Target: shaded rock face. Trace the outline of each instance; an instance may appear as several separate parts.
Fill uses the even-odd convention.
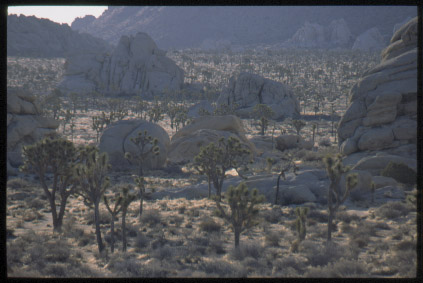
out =
[[[224,116],[205,116],[196,118],[192,123],[186,126],[176,133],[172,138],[169,150],[168,158],[171,163],[186,163],[192,161],[196,155],[200,152],[201,147],[206,146],[211,142],[217,142],[222,136],[226,139],[230,137],[238,138],[241,142],[244,145],[255,155],[257,151],[253,143],[252,143],[245,137],[244,133],[245,131],[241,120],[237,117],[233,115],[228,115]]]
[[[122,36],[117,46],[111,54],[105,53],[84,53],[73,56],[67,59],[65,66],[65,76],[59,87],[63,92],[90,92],[95,90],[107,93],[142,94],[144,97],[162,93],[166,90],[180,90],[183,85],[183,70],[178,67],[173,61],[165,56],[165,52],[159,49],[151,38],[145,33],[138,32],[135,36]]]
[[[47,134],[54,132],[59,125],[58,121],[45,117],[40,116],[40,110],[35,100],[35,97],[29,93],[16,89],[8,89],[7,94],[7,171],[9,175],[17,173],[17,169],[22,163],[22,147],[25,145],[30,145],[43,138]]]
[[[278,82],[270,80],[254,74],[246,73],[241,73],[237,78],[231,77],[228,87],[222,92],[217,101],[218,105],[222,104],[231,105],[235,104],[238,105],[237,114],[242,117],[248,117],[251,113],[255,105],[260,104],[265,104],[274,110],[274,119],[280,119],[288,117],[295,117],[299,116],[300,109],[300,105],[293,93],[292,89],[288,86]]]
[[[162,168],[165,164],[170,140],[166,131],[158,125],[153,123],[138,119],[131,120],[122,120],[112,124],[105,129],[100,138],[99,148],[101,152],[106,152],[109,156],[109,161],[113,169],[131,169],[136,170],[136,166],[135,162],[131,162],[124,158],[124,153],[129,152],[134,156],[140,153],[139,152],[135,145],[130,140],[131,138],[137,136],[139,132],[144,133],[147,129],[147,134],[158,139],[158,144],[160,151],[159,155],[155,156],[153,154],[149,154],[143,165],[144,165],[144,169],[153,169]],[[152,145],[148,145],[145,150],[149,149]]]
[[[50,57],[65,57],[74,54],[85,52],[97,52],[110,50],[111,46],[102,39],[96,38],[88,34],[81,34],[73,30],[66,24],[59,24],[46,19],[39,19],[33,16],[23,16],[9,15],[7,18],[7,56]]]
[[[339,144],[342,153],[348,155],[366,153],[367,156],[383,155],[396,156],[416,160],[417,124],[417,17],[398,29],[391,40],[391,44],[382,51],[382,59],[380,64],[367,71],[359,82],[353,86],[350,92],[350,105],[341,119],[338,129]],[[387,163],[382,162],[379,166],[386,166]]]
[[[356,39],[352,47],[353,50],[370,50],[368,51],[375,50],[379,50],[383,49],[386,45],[385,46],[385,41],[379,30],[375,27],[372,28],[359,35]]]
[[[287,47],[304,48],[332,48],[341,47],[345,48],[350,46],[353,37],[351,33],[345,20],[341,18],[342,19],[333,20],[328,26],[324,26],[314,23],[310,23],[306,21],[304,25],[288,40],[283,45]]]

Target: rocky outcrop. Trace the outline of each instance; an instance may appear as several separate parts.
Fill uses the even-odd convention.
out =
[[[88,25],[95,21],[96,19],[97,18],[92,15],[88,15],[84,17],[78,17],[72,22],[71,27],[74,30],[81,30]]]
[[[59,87],[64,92],[89,92],[95,90],[113,94],[142,94],[143,98],[156,94],[160,94],[166,90],[178,90],[182,88],[184,75],[182,70],[170,59],[165,56],[165,52],[159,49],[152,39],[145,33],[138,32],[135,36],[122,36],[117,46],[111,54],[105,53],[82,53],[68,58],[65,65],[65,76]]]
[[[209,101],[205,100],[202,100],[197,103],[191,106],[188,110],[187,116],[190,118],[195,118],[201,116],[202,113],[200,112],[207,112],[212,115],[214,110],[212,105]]]
[[[349,155],[350,160],[354,159],[353,155],[359,154],[363,162],[358,161],[357,166],[361,163],[360,171],[368,168],[361,168],[370,161],[364,163],[364,159],[379,159],[378,163],[373,160],[372,165],[381,164],[378,168],[374,168],[373,173],[378,173],[381,167],[386,166],[388,160],[397,158],[416,159],[417,126],[417,18],[414,18],[398,30],[391,39],[391,44],[382,51],[382,59],[380,64],[367,71],[358,83],[353,86],[350,92],[350,104],[340,121],[338,129],[339,144],[342,153]]]
[[[59,24],[46,19],[39,19],[33,16],[15,15],[9,15],[7,18],[7,56],[13,56],[36,57],[66,57],[75,54],[89,52],[98,52],[110,50],[111,46],[102,39],[96,38],[91,35],[83,33],[79,33],[73,30],[66,24]]]
[[[246,146],[251,151],[254,156],[257,152],[255,146],[244,135],[245,131],[242,122],[238,117],[231,115],[225,116],[204,116],[194,119],[192,123],[186,126],[176,133],[172,138],[168,156],[169,161],[173,163],[186,163],[192,161],[197,154],[199,153],[202,146],[206,146],[211,142],[217,142],[222,137],[226,138],[234,137],[240,140],[242,144]]]
[[[301,136],[297,135],[288,134],[286,135],[282,135],[275,138],[276,144],[276,149],[283,151],[288,149],[297,148],[311,150],[313,146],[313,145],[312,141],[308,141],[303,139]]]
[[[305,23],[291,38],[284,43],[284,47],[301,48],[333,48],[340,47],[345,48],[350,46],[353,37],[351,33],[345,20],[343,19],[338,19],[333,21],[327,26],[323,26],[316,23],[309,23],[307,20]]]
[[[132,169],[136,168],[136,164],[124,158],[124,153],[129,152],[134,156],[140,153],[130,139],[137,136],[139,132],[144,133],[145,129],[148,135],[158,139],[158,144],[160,152],[159,155],[155,156],[153,154],[149,154],[143,165],[145,169],[155,169],[162,168],[165,164],[170,141],[169,137],[166,131],[158,125],[153,123],[138,119],[131,120],[122,120],[110,125],[105,129],[100,138],[99,148],[101,152],[106,152],[109,156],[109,161],[113,169]],[[145,150],[152,146],[148,145]]]
[[[271,45],[284,42],[293,36],[295,32],[303,26],[305,21],[326,26],[331,24],[332,19],[344,19],[354,38],[371,27],[377,27],[384,36],[391,36],[394,25],[400,22],[408,16],[417,17],[417,9],[412,6],[191,6],[187,7],[177,6],[109,6],[102,15],[93,21],[77,27],[81,32],[87,32],[95,36],[100,37],[116,45],[122,35],[133,35],[140,31],[148,31],[149,34],[160,47],[166,49],[172,48],[177,49],[205,47],[217,48],[221,46],[226,47],[229,40],[233,51],[235,46],[260,45],[258,44]],[[78,24],[82,21],[77,19]]]
[[[14,89],[8,89],[7,94],[7,171],[9,176],[17,173],[17,169],[22,163],[22,147],[25,145],[29,145],[34,143],[38,140],[43,138],[47,134],[54,132],[59,127],[59,122],[57,121],[40,115],[41,112],[38,105],[35,100],[35,96],[22,90]]]
[[[244,117],[249,117],[255,105],[260,104],[265,104],[273,110],[274,114],[274,119],[280,119],[288,117],[298,117],[300,110],[300,105],[293,92],[289,86],[254,74],[246,73],[242,73],[237,77],[232,76],[227,87],[223,92],[222,92],[217,101],[218,105],[222,104],[231,105],[237,104],[238,108],[236,110],[237,115]]]
[[[384,38],[376,27],[374,27],[370,29],[359,35],[356,39],[352,47],[353,50],[360,50],[371,51],[380,50],[384,48],[386,46]]]

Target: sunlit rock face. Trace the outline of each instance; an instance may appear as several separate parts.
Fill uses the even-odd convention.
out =
[[[9,176],[17,173],[17,169],[22,163],[22,147],[25,145],[29,145],[34,143],[45,136],[45,135],[56,131],[59,125],[59,121],[49,118],[41,116],[39,107],[35,100],[35,96],[30,93],[17,89],[8,89],[7,94],[7,171]]]
[[[183,70],[176,65],[173,61],[165,56],[165,52],[159,49],[152,39],[145,33],[138,32],[135,36],[122,36],[118,44],[111,54],[105,53],[82,53],[68,58],[65,65],[65,77],[60,86],[61,90],[65,92],[90,92],[95,90],[115,94],[141,94],[144,96],[149,96],[162,93],[166,90],[179,90],[182,88],[184,75]]]
[[[386,45],[385,46],[385,41],[383,37],[377,28],[374,27],[370,29],[359,35],[355,41],[352,47],[353,50],[361,50],[370,51],[379,50],[383,49]]]
[[[381,52],[382,59],[380,64],[367,71],[358,83],[353,86],[350,92],[350,104],[339,124],[338,131],[340,150],[352,160],[354,155],[360,154],[364,157],[373,155],[372,165],[383,167],[387,165],[385,156],[391,156],[392,161],[398,157],[405,158],[406,162],[411,164],[416,158],[417,126],[417,18],[414,18],[397,30],[390,41],[390,45]],[[381,162],[377,162],[376,158],[380,158]],[[377,172],[381,168],[373,170]]]
[[[237,77],[233,77],[230,79],[227,87],[218,98],[217,104],[238,105],[237,114],[242,117],[248,117],[252,112],[255,105],[260,104],[265,104],[271,108],[275,114],[273,118],[276,119],[280,119],[288,117],[298,117],[300,110],[300,105],[293,92],[289,86],[254,74],[246,73],[242,73]]]

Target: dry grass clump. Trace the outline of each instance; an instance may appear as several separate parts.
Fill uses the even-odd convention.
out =
[[[143,211],[143,212],[141,216],[140,222],[148,226],[149,227],[153,227],[160,223],[161,223],[161,216],[160,211],[156,209],[151,209],[153,210],[149,210]]]
[[[405,204],[401,202],[387,202],[375,210],[375,215],[381,218],[391,219],[395,219],[402,216],[406,216],[410,212],[410,208]]]
[[[14,178],[7,181],[7,187],[13,189],[17,189],[28,188],[35,185],[25,179],[19,178]]]
[[[341,260],[331,263],[325,266],[310,267],[305,274],[305,277],[324,278],[341,278],[348,277],[346,278],[359,277],[368,277],[369,274],[368,269],[365,264],[359,261],[346,259],[341,259]]]
[[[221,226],[221,225],[217,223],[210,217],[206,217],[200,222],[199,226],[201,230],[208,233],[215,232],[220,232],[222,227]]]
[[[247,277],[247,271],[244,266],[239,263],[228,262],[228,261],[221,259],[211,259],[213,260],[202,261],[199,266],[200,270],[204,271],[208,276],[213,277]]]
[[[265,234],[265,245],[268,246],[278,247],[279,245],[279,241],[281,237],[280,233],[278,233],[274,231],[270,231]]]
[[[231,250],[230,254],[230,258],[236,260],[242,260],[247,257],[251,257],[255,259],[259,259],[265,252],[265,249],[258,244],[253,242],[254,243],[247,243],[243,244],[241,243],[239,247],[232,250]]]
[[[316,243],[306,239],[300,244],[299,249],[300,253],[304,255],[307,259],[309,265],[314,266],[326,266],[329,262],[333,262],[338,260],[346,255],[347,253],[345,248],[333,242],[328,242],[321,244],[316,244]]]
[[[124,252],[117,252],[112,255],[107,265],[107,269],[111,271],[119,277],[166,277],[168,271],[161,267],[156,261],[149,264],[142,264],[133,254]]]
[[[271,210],[267,209],[259,212],[259,215],[265,220],[270,223],[275,224],[279,222],[282,219],[283,215],[283,214],[280,208],[278,207],[273,207]]]
[[[369,244],[370,238],[372,236],[376,236],[377,229],[376,229],[375,225],[369,222],[363,222],[365,223],[360,223],[357,228],[353,229],[349,235],[349,240],[351,245],[356,245],[360,248],[364,248],[365,247]]]

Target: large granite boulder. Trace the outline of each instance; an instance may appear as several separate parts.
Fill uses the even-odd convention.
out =
[[[194,119],[192,123],[179,130],[172,138],[169,150],[168,158],[171,163],[186,163],[192,161],[197,154],[199,153],[202,146],[206,146],[211,142],[217,142],[222,137],[226,138],[233,137],[238,138],[251,152],[253,156],[258,153],[253,143],[250,142],[244,135],[245,131],[241,120],[237,117],[233,115],[227,115],[225,116],[204,116]]]
[[[40,19],[33,16],[15,15],[8,15],[7,20],[7,56],[13,56],[36,57],[65,57],[74,54],[89,52],[98,52],[110,50],[111,46],[102,39],[96,38],[91,35],[84,33],[79,33],[71,29],[68,25],[56,23],[46,19]]]
[[[142,94],[145,98],[157,94],[161,94],[166,90],[170,91],[182,89],[184,77],[183,70],[176,65],[172,60],[165,56],[165,52],[159,49],[151,38],[145,33],[138,32],[135,36],[122,36],[118,44],[111,54],[106,52],[92,53],[83,53],[69,57],[66,62],[65,67],[65,76],[59,87],[63,92],[89,92],[95,90],[113,94]]]
[[[356,39],[352,47],[353,50],[363,50],[368,51],[379,50],[383,49],[386,45],[385,46],[385,41],[383,37],[379,31],[378,28],[374,27],[370,29],[359,35]]]
[[[44,117],[40,115],[41,112],[34,96],[27,92],[17,89],[8,89],[7,94],[7,171],[8,175],[13,175],[17,173],[17,169],[22,163],[22,147],[25,145],[29,145],[34,143],[38,140],[43,138],[47,134],[55,132],[59,125],[59,121],[50,118]]]
[[[125,153],[129,152],[133,155],[139,154],[139,152],[135,145],[130,140],[131,138],[137,136],[139,132],[144,133],[145,129],[148,135],[158,139],[158,144],[160,151],[159,155],[155,156],[153,154],[149,154],[143,165],[145,169],[155,169],[162,168],[165,164],[170,141],[168,134],[163,128],[156,124],[140,119],[135,119],[131,120],[122,120],[108,126],[101,135],[99,146],[100,151],[108,153],[110,163],[113,169],[135,169],[137,165],[124,158]],[[151,145],[147,145],[146,150],[151,147]]]
[[[293,92],[289,86],[254,74],[246,73],[242,73],[237,77],[231,77],[228,87],[222,92],[217,101],[218,105],[224,104],[229,105],[235,104],[239,106],[236,110],[237,114],[242,117],[248,117],[256,104],[265,104],[271,108],[275,114],[273,118],[278,119],[289,117],[295,117],[299,116],[300,109],[300,105]]]
[[[393,36],[390,45],[382,51],[382,59],[380,64],[365,72],[360,81],[351,88],[350,95],[350,104],[340,121],[338,131],[340,149],[343,154],[348,155],[349,164],[357,164],[359,170],[366,170],[371,169],[370,162],[375,168],[371,170],[374,174],[378,174],[383,166],[387,165],[387,160],[400,159],[413,167],[409,160],[416,160],[417,126],[417,17],[402,26]],[[361,156],[354,159],[354,155]],[[356,161],[351,163],[352,159]]]

